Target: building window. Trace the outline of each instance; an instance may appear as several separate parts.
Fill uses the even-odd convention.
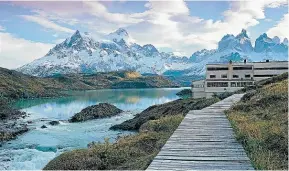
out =
[[[228,67],[209,67],[208,66],[207,71],[211,71],[224,70],[228,70]]]
[[[233,67],[233,70],[252,70],[254,68],[251,66],[246,66],[242,67]]]
[[[250,78],[252,76],[249,74],[245,74],[245,78]]]
[[[254,75],[254,77],[272,77],[277,75]]]
[[[216,75],[210,75],[210,78],[216,78]]]
[[[196,85],[192,85],[192,88],[203,88],[205,86],[202,84],[198,84]]]
[[[254,70],[288,70],[288,67],[272,67],[270,68],[254,68]]]
[[[207,82],[207,87],[228,87],[228,82]]]
[[[221,75],[221,78],[227,78],[227,76],[228,75],[225,74]]]
[[[231,87],[244,87],[248,86],[253,85],[253,82],[231,82]]]
[[[239,76],[237,75],[233,75],[233,78],[239,78]]]

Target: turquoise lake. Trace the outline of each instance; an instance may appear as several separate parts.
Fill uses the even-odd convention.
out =
[[[88,143],[95,141],[102,141],[107,137],[113,142],[118,136],[128,134],[133,134],[133,132],[123,131],[116,131],[108,130],[111,126],[132,118],[136,114],[153,105],[165,103],[180,98],[175,94],[185,88],[161,88],[157,89],[109,89],[85,91],[77,91],[69,92],[69,97],[46,99],[38,99],[18,101],[14,106],[30,114],[29,116],[23,119],[23,121],[33,121],[29,125],[30,131],[20,136],[16,139],[3,144],[0,148],[0,170],[30,170],[41,169],[53,158],[65,151],[80,148],[86,148]],[[125,111],[117,116],[109,118],[99,119],[78,123],[68,123],[67,120],[85,107],[105,102],[112,104]],[[47,125],[52,120],[60,120],[60,124],[55,126]],[[40,128],[42,125],[46,125],[45,129]]]

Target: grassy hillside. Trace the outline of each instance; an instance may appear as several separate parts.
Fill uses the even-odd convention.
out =
[[[243,145],[255,168],[263,170],[287,170],[288,168],[288,73],[287,73],[280,76],[258,82],[257,86],[241,90],[246,92],[246,93],[239,103],[226,113],[231,122],[236,133],[236,137]]]
[[[88,74],[79,74],[59,75],[55,75],[50,77],[44,78],[35,77],[23,74],[19,72],[13,70],[9,70],[4,68],[0,68],[0,97],[8,97],[14,99],[23,98],[27,98],[48,97],[57,96],[61,95],[60,91],[65,90],[86,90],[91,89],[114,88],[148,88],[171,87],[176,87],[176,84],[160,76],[141,76],[138,72],[126,71],[104,73]]]

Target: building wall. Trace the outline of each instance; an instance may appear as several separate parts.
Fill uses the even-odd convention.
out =
[[[212,96],[214,93],[233,92],[237,90],[241,89],[246,86],[252,85],[256,81],[269,78],[273,76],[279,75],[285,72],[288,72],[288,61],[281,62],[270,62],[242,63],[214,64],[210,64],[206,65],[206,79],[194,82],[193,82],[192,86],[193,97],[198,97],[202,96],[207,98]],[[203,83],[203,87],[199,86]]]
[[[279,75],[283,73],[288,71],[288,62],[286,61],[282,62],[272,62],[254,63],[254,79],[257,81],[269,78],[273,76]],[[269,77],[264,77],[267,76]]]
[[[195,98],[202,98],[206,96],[205,94],[205,90],[204,85],[205,80],[200,80],[198,81],[194,81],[192,84],[192,97]]]

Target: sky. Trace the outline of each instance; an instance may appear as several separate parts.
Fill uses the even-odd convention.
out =
[[[148,44],[152,44],[161,51],[170,52],[174,52],[175,54],[189,56],[193,53],[204,48],[209,49],[217,48],[218,41],[226,34],[232,34],[237,35],[242,29],[246,29],[251,39],[252,43],[263,33],[267,33],[269,37],[279,36],[282,41],[285,37],[289,37],[288,26],[288,0],[264,0],[222,1],[184,1],[180,0],[160,1],[129,1],[125,0],[117,1],[12,1],[0,1],[0,67],[13,69],[21,66],[45,55],[54,46],[69,37],[77,30],[84,32],[88,32],[97,39],[120,28],[126,29],[131,38],[137,43],[141,45]]]

